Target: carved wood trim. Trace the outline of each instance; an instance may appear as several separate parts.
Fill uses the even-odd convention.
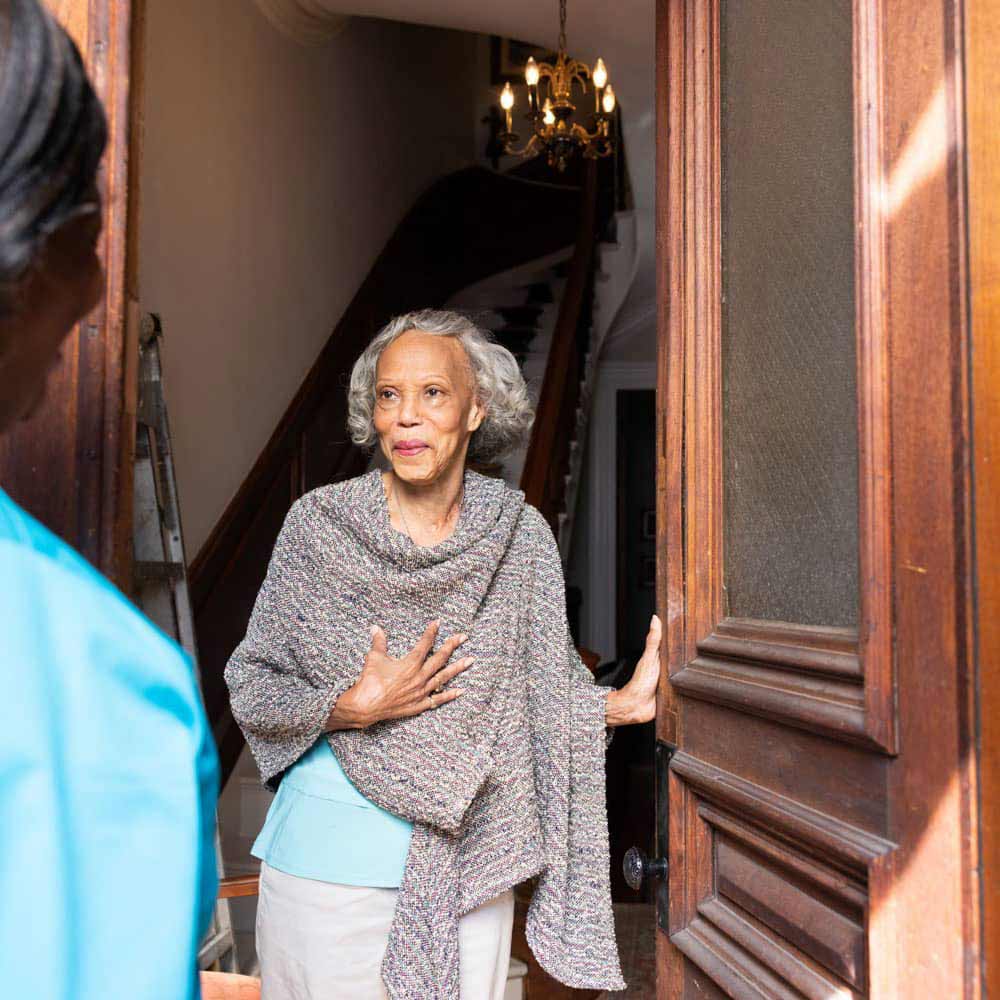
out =
[[[694,658],[697,638],[710,634],[723,616],[722,574],[723,524],[721,465],[722,450],[721,399],[721,270],[720,21],[719,0],[688,3],[685,61],[690,83],[687,88],[685,114],[689,119],[684,213],[685,249],[682,262],[685,285],[684,347],[685,381],[684,422],[686,534],[687,644],[685,659]]]
[[[687,150],[685,104],[685,0],[658,0],[656,7],[656,176],[661,179],[656,191],[656,262],[657,388],[656,401],[657,493],[656,499],[657,565],[656,604],[663,622],[661,663],[667,665],[683,662],[686,643],[683,607],[686,564],[684,521],[683,443],[684,439],[684,321],[686,301],[682,269],[673,249],[683,245],[684,229],[683,204]],[[656,738],[672,745],[678,742],[677,706],[668,671],[661,670],[657,702]]]
[[[674,687],[683,694],[777,720],[832,737],[878,748],[879,744],[872,740],[867,732],[863,688],[858,685],[808,676],[796,670],[774,669],[724,658],[697,656],[670,679]]]
[[[881,194],[887,166],[882,135],[882,4],[854,3],[855,258],[857,347],[859,630],[828,629],[727,618],[724,604],[721,357],[721,202],[719,0],[708,3],[677,0],[669,7],[667,43],[672,59],[670,90],[680,95],[670,107],[672,151],[667,151],[667,197],[659,220],[671,246],[664,289],[672,299],[664,321],[669,357],[660,360],[661,447],[669,463],[682,455],[683,470],[666,470],[667,485],[661,500],[661,551],[668,554],[661,574],[662,606],[670,607],[666,641],[672,687],[678,692],[891,753],[896,750],[892,636],[892,583],[890,438],[887,323],[883,307],[886,247],[886,203]],[[671,532],[680,520],[684,534],[681,552]],[[676,440],[683,411],[684,441]]]
[[[848,871],[864,875],[873,863],[893,849],[892,844],[877,836],[693,757],[679,750],[672,759],[670,770],[704,801],[715,805],[752,822],[769,833],[816,855],[820,855]]]
[[[657,740],[674,747],[679,741],[678,697],[669,680],[669,665],[681,660],[685,644],[683,595],[686,567],[683,503],[683,406],[684,398],[683,343],[684,288],[681,269],[674,261],[674,248],[682,245],[684,220],[682,211],[686,154],[685,83],[684,0],[657,0],[655,34],[655,140],[656,169],[655,218],[657,377],[656,400],[656,564],[656,606],[663,624],[655,729]],[[677,997],[683,988],[684,956],[658,927],[656,942],[657,995]],[[665,803],[657,786],[658,843],[667,843],[673,836],[674,790],[669,788]],[[668,900],[674,898],[677,879],[669,878]]]
[[[891,862],[894,846],[881,838],[679,751],[671,762],[671,804],[681,835],[671,842],[672,869],[685,875],[671,884],[670,942],[733,996],[790,997],[864,996],[867,985],[867,943],[871,884],[880,884],[881,872]]]
[[[716,926],[722,926],[718,918],[726,914],[737,919],[731,923],[750,929],[754,924],[770,929],[777,940],[753,940],[759,936],[738,931],[741,945],[756,953],[758,959],[769,960],[783,978],[789,978],[789,970],[804,963],[786,961],[790,954],[777,942],[786,941],[822,968],[827,969],[854,988],[864,988],[866,957],[864,908],[847,913],[841,912],[808,879],[797,885],[780,864],[772,868],[770,861],[743,850],[727,838],[716,836],[716,899],[699,907],[700,916],[716,911]],[[751,919],[739,918],[746,913]]]
[[[674,688],[686,695],[748,711],[837,738],[876,748],[882,745],[868,733],[864,679],[858,651],[857,634],[853,629],[793,625],[786,623],[730,618],[723,619],[709,636],[697,643],[695,656],[670,677]]]
[[[765,927],[717,899],[699,906],[699,913],[692,925],[677,935],[678,946],[687,953],[690,947],[689,940],[702,943],[701,953],[710,952],[715,963],[711,973],[720,983],[729,982],[760,984],[762,991],[755,994],[767,999],[781,998],[826,1000],[830,997],[860,999],[865,994],[850,987],[841,979],[832,977],[818,964],[783,947],[779,939]],[[739,987],[733,995],[744,996]]]
[[[862,884],[867,870],[865,865],[857,863],[857,858],[852,858],[845,864],[839,865],[841,871],[834,871],[811,860],[807,856],[788,850],[777,850],[773,839],[758,834],[750,827],[731,818],[726,813],[703,801],[698,805],[698,815],[716,829],[724,832],[733,839],[741,842],[759,854],[767,857],[773,862],[798,877],[809,880],[840,901],[845,908],[861,911],[867,903],[867,895]]]
[[[697,643],[698,654],[753,661],[862,683],[863,674],[857,651],[857,633],[852,629],[794,625],[785,623],[747,619],[727,618],[721,621],[711,635]]]
[[[697,918],[681,931],[671,936],[670,941],[675,947],[708,975],[732,997],[739,997],[743,1000],[802,1000],[801,995],[787,988],[778,977],[770,973],[735,946],[729,938],[705,918]]]
[[[894,753],[896,749],[896,725],[893,654],[891,418],[890,411],[889,355],[890,337],[884,303],[886,281],[887,209],[882,190],[891,165],[884,146],[883,29],[886,19],[885,0],[854,0],[855,270],[858,431],[859,632],[858,653],[864,672],[866,729],[873,742]]]

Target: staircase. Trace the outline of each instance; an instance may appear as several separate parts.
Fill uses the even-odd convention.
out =
[[[566,285],[571,248],[529,265],[496,275],[461,291],[445,303],[445,307],[463,313],[492,333],[496,341],[509,349],[520,365],[536,413]],[[572,529],[572,514],[578,489],[583,445],[589,408],[591,381],[596,367],[594,360],[600,344],[592,344],[587,352],[585,384],[580,386],[580,401],[573,423],[573,436],[569,444],[569,469],[564,477],[564,493],[554,528],[564,565],[568,558]],[[525,487],[522,481],[529,445],[526,441],[524,446],[509,456],[499,471],[512,487]]]
[[[548,520],[557,539],[564,566],[568,560],[598,360],[605,337],[631,283],[636,262],[634,220],[629,213],[614,214],[599,227],[596,167],[582,172],[581,215],[575,246],[481,280],[455,293],[445,306],[469,315],[515,355],[521,367],[537,415],[530,442],[497,470],[511,485],[520,486]],[[614,235],[614,241],[598,239],[598,231]]]

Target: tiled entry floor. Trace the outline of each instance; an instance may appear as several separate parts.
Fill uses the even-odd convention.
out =
[[[652,904],[638,903],[614,903],[615,924],[623,975],[628,987],[625,991],[603,992],[596,1000],[655,1000],[655,908]]]

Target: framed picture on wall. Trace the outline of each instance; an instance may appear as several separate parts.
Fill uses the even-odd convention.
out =
[[[529,57],[534,57],[537,62],[556,63],[556,53],[545,48],[516,40],[495,36],[491,36],[491,86],[501,86],[508,81],[513,84],[524,83],[524,72],[526,63]]]

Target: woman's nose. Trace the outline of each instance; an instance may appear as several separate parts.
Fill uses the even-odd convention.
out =
[[[404,394],[401,400],[398,418],[399,422],[407,425],[419,422],[420,414],[419,400],[414,395],[408,394]]]

